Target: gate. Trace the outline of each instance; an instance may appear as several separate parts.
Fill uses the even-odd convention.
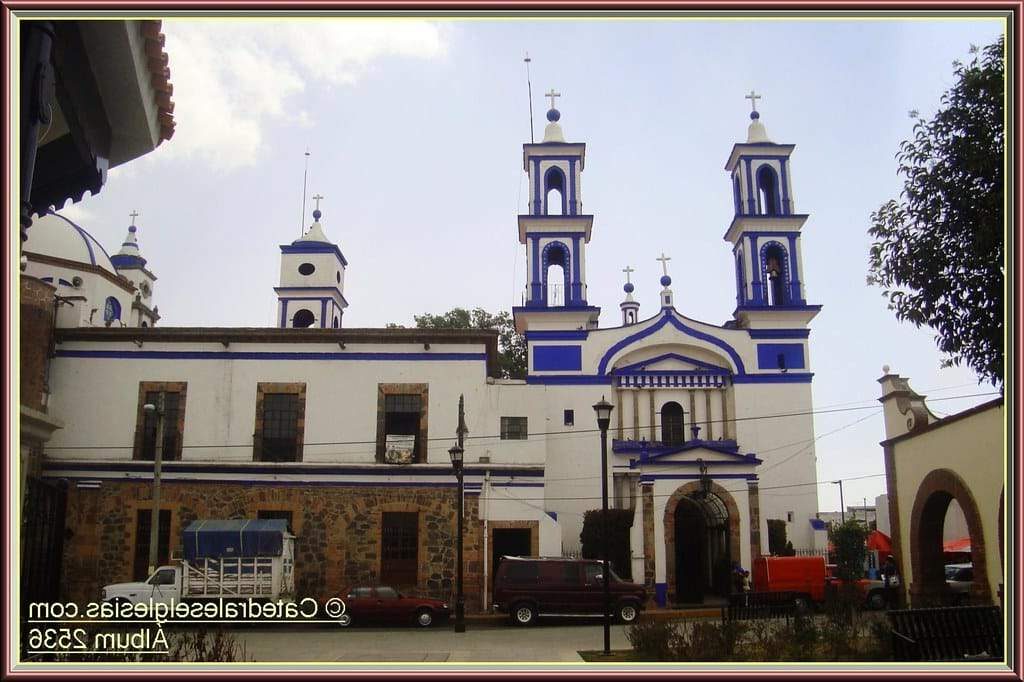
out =
[[[42,602],[54,602],[59,600],[64,538],[67,490],[65,481],[49,481],[38,478],[28,478],[26,482],[25,499],[22,522],[21,603],[23,619],[28,617],[28,604]]]

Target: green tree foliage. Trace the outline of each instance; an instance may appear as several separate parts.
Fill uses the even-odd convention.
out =
[[[862,522],[855,519],[849,519],[844,523],[831,525],[829,532],[829,539],[833,546],[836,566],[835,575],[841,580],[849,582],[862,578],[864,574],[864,565],[867,553],[866,544],[867,537],[870,532]]]
[[[608,558],[615,573],[624,579],[631,579],[630,542],[630,534],[634,513],[627,509],[608,509]],[[601,549],[604,545],[601,524],[602,509],[585,511],[581,535],[581,553],[584,558],[593,559],[601,559]]]
[[[942,96],[939,110],[930,121],[913,110],[910,115],[915,121],[912,138],[903,142],[896,157],[904,184],[900,199],[887,201],[872,216],[868,283],[879,285],[898,319],[934,329],[939,349],[945,354],[944,366],[966,364],[983,379],[995,384],[1003,383],[1004,193],[1004,42],[1003,38],[980,50],[972,45],[970,63],[954,62],[955,85]]]
[[[451,329],[496,329],[499,333],[499,352],[498,363],[502,378],[522,379],[526,377],[527,369],[527,350],[525,338],[516,331],[512,317],[508,312],[504,311],[497,314],[492,314],[480,308],[469,310],[457,307],[445,313],[437,315],[429,313],[414,316],[416,328]],[[401,324],[389,323],[386,328],[401,328]]]

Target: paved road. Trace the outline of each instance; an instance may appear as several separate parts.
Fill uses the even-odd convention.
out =
[[[535,662],[582,662],[577,650],[600,650],[603,646],[603,627],[599,624],[567,624],[563,621],[522,628],[512,626],[468,628],[466,633],[455,634],[449,625],[428,629],[404,628],[376,628],[276,630],[249,630],[236,632],[237,639],[244,644],[246,656],[261,662],[289,662],[300,661],[332,663],[337,662],[505,662],[512,663]],[[611,631],[611,646],[612,650],[630,648],[622,625],[613,625]]]

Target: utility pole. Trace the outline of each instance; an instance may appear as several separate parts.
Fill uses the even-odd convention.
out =
[[[149,545],[149,576],[155,572],[158,559],[158,548],[160,517],[161,483],[161,473],[163,446],[165,393],[161,391],[158,395],[156,404],[147,404],[143,406],[144,411],[151,414],[155,412],[157,422],[154,461],[153,508],[151,514],[151,523]]]
[[[457,467],[458,489],[458,497],[457,510],[458,518],[457,571],[457,587],[455,632],[461,633],[465,631],[464,575],[463,556],[464,532],[464,483],[462,461],[460,460]],[[457,439],[457,446],[461,457],[464,452],[464,437],[468,432],[465,422],[464,401],[464,395],[460,394],[458,414]]]

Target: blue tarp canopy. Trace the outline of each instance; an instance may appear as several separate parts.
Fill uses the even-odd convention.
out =
[[[282,519],[270,519],[242,520],[195,520],[183,531],[184,558],[190,561],[201,558],[277,556],[282,555],[284,535],[287,531],[287,522]]]

